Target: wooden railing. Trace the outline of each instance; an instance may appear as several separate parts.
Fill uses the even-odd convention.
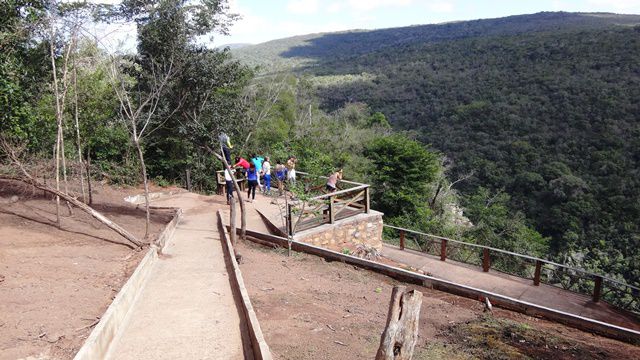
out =
[[[329,193],[313,196],[324,187],[328,178],[323,176],[315,176],[302,172],[296,172],[299,177],[297,181],[302,183],[305,191],[309,197],[288,204],[287,215],[287,231],[289,235],[293,235],[297,232],[310,229],[325,224],[333,224],[338,220],[364,213],[370,213],[370,185],[340,179],[341,190]]]
[[[581,269],[539,258],[504,250],[433,235],[389,225],[384,225],[387,236],[387,242],[398,244],[401,250],[412,249],[438,257],[444,262],[448,259],[481,267],[485,273],[491,269],[533,281],[533,285],[538,286],[542,283],[589,296],[596,302],[603,300],[614,306],[640,315],[640,288],[625,283],[608,277]],[[394,241],[389,241],[389,232],[398,234],[397,238],[391,237]]]

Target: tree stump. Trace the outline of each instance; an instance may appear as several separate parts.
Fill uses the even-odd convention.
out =
[[[419,317],[422,300],[422,293],[416,290],[406,291],[406,286],[394,286],[392,293],[386,326],[381,338],[380,345],[375,360],[411,360],[417,339],[419,323]]]

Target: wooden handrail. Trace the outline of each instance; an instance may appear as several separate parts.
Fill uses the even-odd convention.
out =
[[[323,200],[327,198],[345,194],[352,192],[360,191],[365,189],[369,187],[370,186],[366,184],[362,184],[362,185],[355,187],[338,191],[313,197],[309,200]]]
[[[476,244],[466,242],[430,234],[408,229],[385,224],[382,226],[389,228],[409,233],[431,237],[443,241],[451,242],[480,249],[486,249],[493,252],[501,253],[530,260],[541,263],[563,268],[584,274],[594,279],[600,278],[637,291],[640,291],[638,287],[621,282],[617,280],[581,269],[539,258],[492,247]]]

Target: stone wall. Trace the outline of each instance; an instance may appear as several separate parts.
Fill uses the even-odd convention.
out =
[[[341,251],[346,248],[352,250],[358,244],[363,244],[381,251],[382,249],[382,234],[383,226],[382,213],[373,210],[368,214],[362,214],[337,221],[333,224],[327,224],[295,234],[294,237],[295,240],[337,251]]]

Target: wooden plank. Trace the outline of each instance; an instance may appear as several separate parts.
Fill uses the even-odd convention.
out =
[[[369,214],[371,209],[370,208],[370,188],[368,185],[366,189],[365,187],[365,213]]]
[[[362,199],[359,198],[364,195],[364,191],[362,191],[355,196],[346,203],[339,209],[336,211],[336,215],[337,214],[348,208],[351,204]]]
[[[537,259],[535,267],[534,280],[534,286],[539,286],[540,282],[540,278],[541,272],[542,262],[538,260]]]
[[[599,302],[601,296],[602,288],[603,277],[597,275],[594,279],[594,283],[593,302]]]
[[[441,240],[441,247],[440,260],[442,261],[446,261],[447,255],[447,240]]]
[[[482,261],[483,272],[488,272],[490,268],[490,260],[489,249],[485,248],[483,250],[483,263]]]

